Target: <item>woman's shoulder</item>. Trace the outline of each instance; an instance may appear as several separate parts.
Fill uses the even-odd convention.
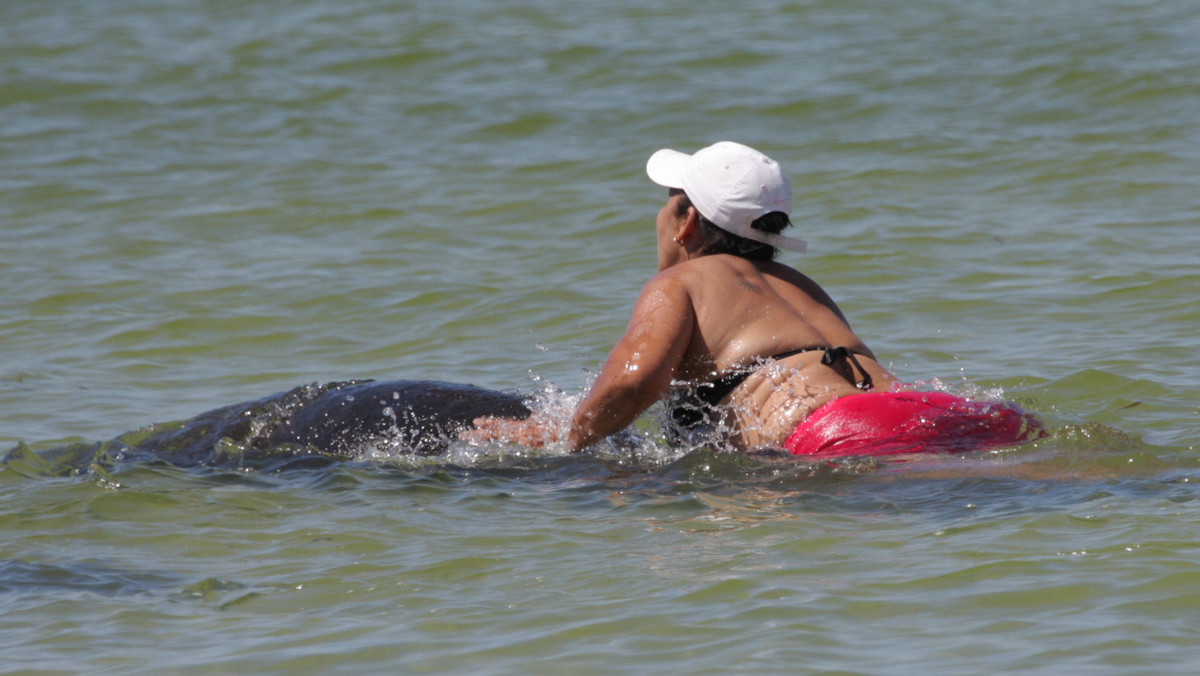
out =
[[[824,296],[823,292],[816,283],[798,270],[777,262],[756,262],[726,254],[704,256],[679,263],[657,273],[644,285],[642,294],[672,290],[681,291],[694,298],[706,297],[732,287],[742,288],[766,286],[775,287],[777,282],[773,283],[766,278],[774,278],[783,282],[784,286],[796,288],[806,294]]]
[[[691,305],[693,296],[698,292],[699,275],[693,271],[683,270],[677,265],[666,270],[660,271],[644,283],[638,297],[636,306],[654,306]]]
[[[681,263],[665,271],[695,283],[721,284],[733,281],[740,283],[747,279],[772,277],[798,287],[806,288],[817,285],[813,280],[798,270],[780,262],[757,262],[727,254],[717,254],[704,256]]]
[[[646,287],[651,287],[669,285],[678,285],[691,286],[702,282],[707,274],[712,274],[708,266],[699,264],[704,259],[696,259],[678,263],[664,270],[660,270],[647,281]]]
[[[710,254],[679,263],[663,272],[671,272],[682,277],[698,276],[702,279],[707,279],[750,274],[760,274],[763,264],[728,254]]]

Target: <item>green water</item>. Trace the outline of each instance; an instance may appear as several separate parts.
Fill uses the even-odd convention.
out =
[[[0,453],[0,669],[5,673],[1063,673],[1191,673],[1200,654],[1197,482],[1200,375],[1200,6],[1181,0],[1070,3],[831,0],[633,3],[498,1],[217,2],[0,2]],[[759,147],[783,163],[796,187],[795,234],[810,241],[810,254],[783,257],[824,284],[883,362],[908,381],[1014,400],[1043,417],[1052,436],[1031,446],[982,456],[814,466],[666,446],[652,416],[638,423],[639,445],[575,458],[514,448],[458,449],[441,462],[375,455],[330,468],[273,472],[185,469],[112,457],[58,465],[35,453],[73,442],[89,443],[307,383],[358,378],[440,379],[532,393],[564,406],[577,397],[622,330],[635,294],[654,268],[653,218],[665,195],[644,177],[644,160],[660,146],[691,150],[727,137]]]

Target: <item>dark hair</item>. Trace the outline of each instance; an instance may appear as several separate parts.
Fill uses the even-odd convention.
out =
[[[699,252],[704,255],[725,253],[741,257],[753,261],[772,261],[778,254],[778,249],[772,245],[745,238],[726,231],[713,223],[697,211],[702,241]],[[770,212],[753,221],[750,227],[768,234],[778,234],[786,227],[791,225],[788,215],[782,212]],[[676,216],[683,216],[688,208],[694,206],[689,197],[684,193],[676,205]]]

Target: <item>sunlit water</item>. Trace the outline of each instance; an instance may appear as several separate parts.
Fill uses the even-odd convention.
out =
[[[997,673],[1190,673],[1200,655],[1197,484],[1200,355],[1200,7],[1182,0],[1070,3],[757,1],[737,3],[399,2],[186,3],[182,1],[0,3],[0,449],[0,523],[0,653],[6,673]],[[654,268],[653,217],[666,196],[643,176],[644,159],[661,146],[691,150],[727,137],[757,146],[781,161],[797,190],[794,220],[811,253],[783,256],[828,288],[863,338],[902,379],[973,396],[1010,399],[1041,416],[1051,436],[1030,446],[988,454],[813,464],[667,445],[653,414],[638,422],[631,437],[582,457],[504,446],[457,445],[437,460],[368,449],[356,462],[260,469],[177,468],[148,458],[101,456],[54,463],[37,453],[69,444],[90,444],[303,384],[356,378],[445,380],[524,392],[569,408],[622,330],[635,294]]]

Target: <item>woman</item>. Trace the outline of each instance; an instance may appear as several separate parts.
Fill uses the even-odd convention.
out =
[[[690,155],[661,149],[647,163],[647,173],[653,182],[668,188],[668,200],[656,217],[658,273],[643,286],[626,331],[610,354],[590,392],[579,405],[565,434],[542,414],[522,421],[483,417],[464,437],[475,441],[504,440],[535,446],[563,442],[574,452],[625,428],[650,406],[675,388],[673,417],[679,424],[714,426],[737,450],[783,448],[800,455],[876,454],[1005,446],[1036,438],[1040,431],[1036,421],[1009,405],[967,401],[944,393],[906,391],[854,332],[832,299],[811,278],[774,260],[778,246],[804,252],[806,243],[779,234],[789,223],[792,200],[789,180],[777,163],[750,147],[723,141]]]

